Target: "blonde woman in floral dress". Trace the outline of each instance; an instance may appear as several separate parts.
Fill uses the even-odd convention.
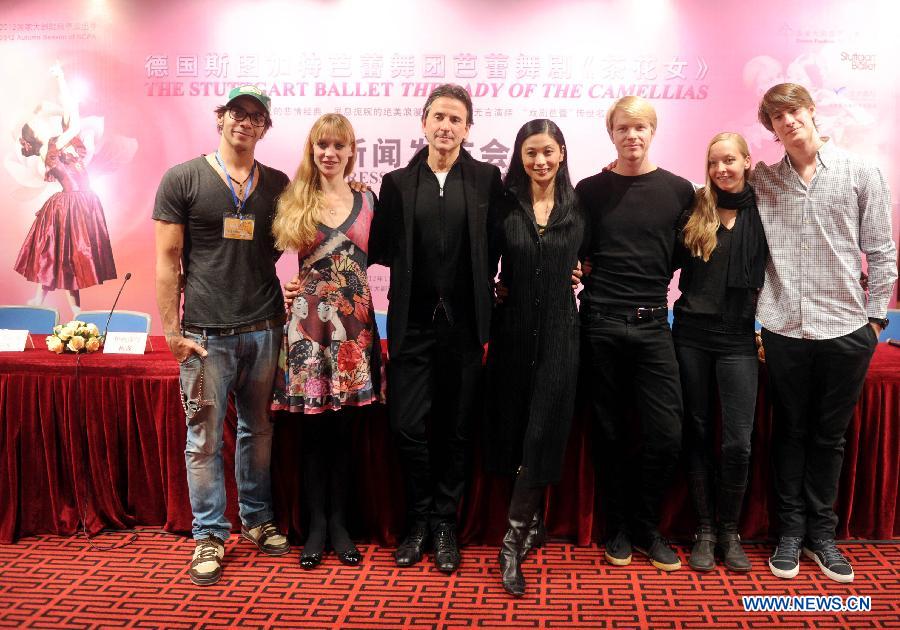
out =
[[[273,231],[278,249],[299,252],[299,295],[293,300],[272,408],[304,414],[302,449],[304,489],[309,513],[309,527],[300,565],[309,570],[321,563],[327,538],[342,563],[356,566],[362,558],[347,532],[345,510],[350,487],[349,446],[353,409],[382,400],[382,373],[380,348],[366,272],[368,235],[375,204],[373,193],[352,191],[345,178],[353,171],[356,152],[354,133],[349,121],[341,114],[325,114],[314,123],[305,144],[303,159],[294,178],[279,200]]]

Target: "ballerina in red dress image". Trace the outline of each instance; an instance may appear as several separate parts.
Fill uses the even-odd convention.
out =
[[[86,166],[92,156],[92,142],[83,138],[78,103],[69,90],[61,66],[57,62],[50,71],[58,86],[61,111],[61,129],[57,114],[46,103],[37,107],[31,120],[23,126],[19,140],[23,157],[40,156],[45,182],[58,182],[63,189],[50,196],[39,210],[16,259],[14,269],[29,281],[39,284],[36,293],[28,304],[41,305],[50,291],[65,289],[74,318],[81,310],[80,290],[116,278],[116,269],[103,209],[98,197],[91,189]]]

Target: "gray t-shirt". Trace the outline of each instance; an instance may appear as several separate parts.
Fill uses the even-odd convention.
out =
[[[223,238],[224,215],[236,212],[231,190],[203,156],[170,168],[164,175],[157,192],[152,219],[185,225],[184,247],[182,264],[185,276],[183,324],[192,326],[225,328],[240,326],[279,316],[284,310],[282,293],[274,265],[280,254],[275,248],[271,229],[277,199],[290,180],[283,172],[259,164],[254,177],[259,179],[243,210],[243,215],[253,215],[255,222],[252,241]]]

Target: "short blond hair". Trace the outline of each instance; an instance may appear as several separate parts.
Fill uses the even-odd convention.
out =
[[[655,109],[649,101],[639,96],[630,95],[618,99],[609,109],[606,115],[606,124],[608,133],[612,133],[614,115],[620,111],[633,118],[646,119],[655,133],[657,126],[657,117]]]

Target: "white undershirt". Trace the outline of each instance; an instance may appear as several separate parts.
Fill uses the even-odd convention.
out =
[[[434,173],[438,181],[439,185],[440,193],[439,191],[439,196],[443,196],[444,187],[449,173],[449,170],[444,172]]]

